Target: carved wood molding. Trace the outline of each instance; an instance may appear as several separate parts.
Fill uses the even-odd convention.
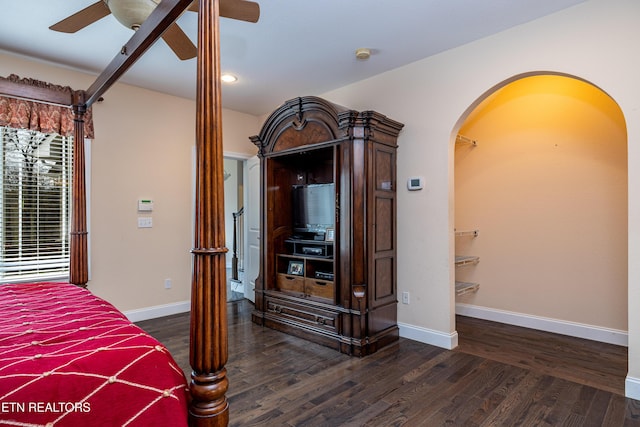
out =
[[[258,155],[262,157],[276,151],[280,151],[281,147],[276,147],[276,141],[280,140],[281,136],[290,131],[302,132],[315,123],[319,129],[324,129],[329,136],[323,140],[327,141],[366,137],[382,143],[394,143],[404,125],[374,111],[365,111],[361,112],[343,107],[314,96],[303,96],[286,101],[267,118],[259,134],[249,138],[259,149]],[[361,134],[350,134],[356,127]],[[304,138],[313,138],[308,133]]]
[[[313,96],[305,96],[292,99],[285,102],[268,117],[258,135],[249,138],[259,148],[259,157],[273,152],[275,148],[273,142],[278,140],[282,134],[288,130],[303,131],[312,123],[324,129],[331,136],[325,140],[335,140],[347,137],[347,130],[340,125],[339,115],[352,111],[344,107],[329,102],[321,98]]]

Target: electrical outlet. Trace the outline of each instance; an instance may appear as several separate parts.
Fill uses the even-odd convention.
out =
[[[165,279],[164,284],[165,289],[171,289],[172,285],[172,280],[170,278],[166,278],[168,279]]]
[[[405,292],[407,291],[403,292],[402,293],[402,303],[405,304],[409,304],[410,302],[410,296],[409,292]]]

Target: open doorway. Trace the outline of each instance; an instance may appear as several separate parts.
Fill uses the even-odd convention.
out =
[[[468,287],[456,297],[456,313],[491,320],[626,346],[627,316],[627,141],[625,119],[616,102],[600,89],[582,80],[562,75],[535,75],[514,80],[489,95],[469,113],[458,131],[459,137],[455,152],[455,200],[456,254],[461,263],[456,269],[456,282],[479,285]],[[462,266],[463,256],[475,256],[474,261]]]
[[[225,230],[226,246],[229,250],[226,255],[227,291],[227,301],[236,301],[244,298],[244,263],[245,241],[244,180],[244,160],[225,157],[224,162]]]

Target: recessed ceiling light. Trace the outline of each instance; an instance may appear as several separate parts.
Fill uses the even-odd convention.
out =
[[[238,79],[237,77],[231,74],[226,73],[221,75],[221,81],[227,83],[233,83],[237,81]]]

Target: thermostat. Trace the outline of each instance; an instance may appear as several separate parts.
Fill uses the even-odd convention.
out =
[[[407,182],[407,186],[408,190],[412,191],[421,190],[423,187],[423,177],[410,177]]]
[[[153,211],[153,200],[147,199],[139,199],[138,202],[138,211],[141,212],[149,212]]]

